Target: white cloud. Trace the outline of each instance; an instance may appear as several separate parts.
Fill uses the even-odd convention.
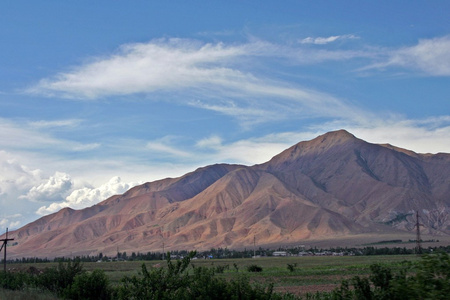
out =
[[[52,120],[54,121],[42,120],[38,121],[30,122],[30,127],[38,129],[46,128],[50,128],[71,127],[76,127],[83,121],[79,119],[67,119],[65,120]]]
[[[16,214],[12,215],[6,216],[0,219],[0,229],[7,228],[10,230],[13,230],[17,228],[21,225],[21,221],[15,219],[21,218],[23,216],[20,214]]]
[[[92,187],[85,187],[78,189],[72,191],[69,196],[67,196],[65,200],[60,202],[55,202],[47,206],[42,206],[35,212],[40,215],[44,215],[52,213],[57,211],[65,207],[70,207],[74,209],[80,209],[86,207],[91,206],[100,202],[114,195],[121,194],[139,183],[128,183],[122,182],[120,177],[117,176],[112,178],[106,183],[96,188]]]
[[[46,131],[51,126],[73,126],[76,121],[72,120],[61,120],[56,122],[52,121],[28,122],[24,122],[9,120],[4,118],[0,118],[0,140],[0,149],[11,150],[51,149],[53,151],[57,150],[66,151],[88,151],[100,147],[100,143],[89,143],[87,144],[69,140],[55,138]]]
[[[432,75],[450,75],[449,58],[449,37],[420,41],[416,46],[397,49],[369,49],[346,51],[328,51],[303,44],[325,44],[358,37],[349,35],[305,39],[303,43],[292,46],[279,45],[257,40],[242,44],[205,43],[183,39],[168,39],[154,40],[147,43],[125,45],[114,55],[97,59],[51,78],[44,79],[29,90],[36,93],[73,98],[89,99],[134,94],[150,94],[159,100],[175,102],[220,113],[237,119],[245,126],[263,122],[293,119],[320,118],[321,123],[313,122],[307,128],[300,120],[297,132],[276,133],[260,137],[228,141],[214,134],[191,145],[172,136],[150,141],[130,138],[131,142],[119,137],[108,146],[120,155],[111,158],[110,153],[95,158],[65,157],[63,151],[97,151],[102,145],[98,143],[83,143],[57,138],[51,135],[52,130],[67,130],[80,126],[84,121],[79,119],[28,121],[14,121],[0,118],[0,148],[20,154],[29,164],[0,151],[0,165],[3,171],[0,175],[0,201],[12,203],[18,199],[28,204],[41,215],[54,212],[64,207],[81,208],[95,204],[114,194],[122,193],[135,184],[122,182],[118,177],[103,185],[113,174],[120,174],[127,182],[158,179],[169,176],[179,176],[207,164],[221,162],[239,163],[250,165],[264,162],[295,143],[313,138],[328,131],[344,128],[361,138],[374,143],[389,143],[418,152],[449,152],[450,144],[448,116],[418,120],[409,120],[399,117],[383,119],[332,95],[286,82],[280,76],[267,72],[274,62],[292,66],[362,58],[370,60],[384,58],[383,62],[371,68],[393,67],[414,68]],[[38,201],[48,200],[53,202],[39,208],[37,202],[31,203],[27,199]],[[9,225],[19,221],[1,216]],[[45,171],[26,166],[45,166]],[[76,178],[82,178],[90,183],[82,183]],[[168,156],[172,162],[164,161]]]
[[[360,70],[375,69],[383,69],[389,67],[400,67],[419,70],[426,74],[434,76],[450,76],[450,36],[444,36],[444,37],[429,39],[420,39],[417,45],[393,50],[386,50],[384,61],[370,65]]]
[[[221,65],[227,60],[245,54],[242,47],[228,47],[220,43],[216,44],[203,44],[197,41],[181,39],[160,39],[144,44],[131,44],[121,47],[119,53],[108,58],[95,61],[87,64],[67,73],[62,73],[53,79],[45,79],[29,91],[52,94],[56,93],[71,97],[78,97],[90,99],[110,95],[122,95],[134,93],[146,93],[160,90],[193,87],[206,84],[225,82],[237,77],[246,76]]]
[[[147,149],[153,152],[157,152],[159,156],[163,156],[184,157],[190,157],[191,155],[189,152],[181,150],[171,145],[176,137],[168,136],[154,141],[151,141],[146,144],[146,149]]]
[[[300,39],[300,43],[305,44],[310,44],[323,45],[334,42],[338,40],[352,39],[356,39],[360,38],[354,35],[349,34],[347,35],[340,35],[325,37],[308,37],[301,40]]]
[[[69,207],[69,205],[67,202],[55,203],[57,202],[53,203],[48,206],[43,206],[39,208],[36,212],[36,214],[43,216],[46,215],[56,212],[66,207]]]
[[[211,96],[218,91],[225,92],[227,96],[240,95],[244,92],[251,92],[257,89],[247,87],[256,85],[262,87],[270,83],[269,87],[273,86],[274,82],[267,82],[265,78],[257,74],[253,60],[257,60],[262,57],[266,60],[277,59],[285,59],[287,64],[298,63],[322,62],[328,60],[345,60],[361,56],[365,57],[373,54],[360,51],[314,51],[282,45],[278,45],[255,39],[248,43],[237,45],[226,45],[222,43],[210,44],[194,40],[182,39],[158,39],[146,43],[123,45],[118,53],[109,57],[103,57],[75,68],[69,72],[61,73],[54,77],[41,80],[37,85],[29,88],[28,92],[53,96],[57,95],[70,98],[93,99],[109,96],[125,95],[140,93],[151,93],[159,91],[181,91],[186,92],[186,88]],[[354,37],[349,35],[337,38],[347,38]]]
[[[215,135],[198,141],[196,145],[200,150],[205,152],[202,157],[212,162],[223,162],[238,163],[249,165],[264,163],[287,148],[299,142],[309,140],[329,131],[344,129],[358,137],[369,142],[383,144],[387,143],[419,153],[426,153],[449,152],[450,146],[450,116],[437,117],[420,120],[409,120],[396,116],[387,117],[383,119],[374,116],[361,122],[361,120],[339,120],[310,126],[300,132],[283,132],[271,134],[257,138],[253,138],[226,143],[220,137]]]
[[[419,120],[393,120],[391,119],[374,121],[373,126],[369,127],[357,126],[349,128],[354,134],[367,141],[374,143],[387,143],[419,153],[435,153],[442,152],[449,153],[450,145],[450,116],[444,116],[440,117],[435,117]]]
[[[210,148],[214,149],[221,146],[222,144],[222,140],[219,136],[215,135],[210,137],[202,139],[196,143],[196,146],[200,148]]]
[[[60,201],[64,199],[69,193],[73,186],[73,182],[69,175],[65,173],[59,172],[55,172],[55,174],[49,178],[46,182],[40,184],[40,185],[32,187],[24,197],[29,200],[39,202],[47,202]]]
[[[278,45],[254,39],[248,43],[228,45],[221,43],[213,44],[184,39],[159,39],[147,43],[124,45],[118,53],[109,57],[98,59],[52,78],[43,79],[35,86],[30,88],[28,92],[64,97],[86,99],[95,99],[103,97],[144,93],[152,93],[157,97],[158,93],[171,92],[170,96],[160,97],[166,101],[177,101],[182,104],[215,111],[236,118],[245,125],[282,119],[287,117],[340,116],[349,112],[352,108],[329,95],[267,78],[267,72],[260,75],[256,66],[267,63],[262,61],[282,60],[287,64],[299,64],[332,60],[346,60],[356,57],[365,57],[373,54],[361,51],[314,51],[282,45]],[[350,38],[350,36],[340,36],[339,38]]]
[[[5,151],[0,151],[0,199],[4,198],[4,199],[8,198],[15,199],[27,191],[42,180],[44,175],[42,171],[38,169],[31,169],[21,163],[11,154]]]
[[[202,151],[210,154],[201,155],[212,162],[222,162],[237,163],[247,165],[252,165],[266,162],[279,153],[291,146],[299,142],[313,138],[322,132],[283,132],[268,135],[256,138],[252,138],[228,143],[224,142],[219,136],[212,136],[208,138],[202,139],[195,144]]]

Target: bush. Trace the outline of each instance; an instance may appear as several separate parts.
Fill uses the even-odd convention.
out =
[[[297,267],[297,263],[293,263],[295,264],[287,264],[287,268],[290,272],[294,272],[295,270],[296,265]]]
[[[119,299],[179,299],[173,297],[178,293],[181,288],[189,286],[189,277],[186,271],[191,259],[196,253],[192,252],[182,260],[177,261],[176,264],[172,263],[170,255],[167,256],[167,262],[168,268],[153,269],[149,272],[143,263],[140,277],[136,276],[130,277],[125,276],[121,281],[121,285],[116,290],[116,297]],[[194,270],[201,269],[199,268],[194,268]]]
[[[57,268],[46,268],[43,273],[36,277],[35,281],[35,285],[46,289],[60,296],[64,295],[64,291],[72,285],[75,279],[75,276],[84,272],[82,264],[78,261],[73,262],[73,263],[69,261],[65,266],[61,261]]]
[[[250,272],[262,272],[263,270],[264,269],[260,266],[253,264],[251,266],[250,264],[247,268],[247,271]]]
[[[219,266],[216,266],[215,271],[215,273],[224,273],[224,271],[229,269],[229,265],[223,265]]]
[[[34,281],[34,285],[37,287],[46,289],[57,295],[66,299],[80,300],[83,299],[111,299],[111,292],[108,279],[102,270],[95,270],[90,273],[84,271],[80,261],[73,262],[69,261],[66,265],[60,262],[57,268],[48,268],[43,271],[43,273],[37,276]]]
[[[26,284],[30,283],[30,277],[28,274],[20,272],[18,273],[4,272],[0,272],[0,287],[4,289],[14,290],[18,290],[23,289]]]
[[[73,300],[92,299],[104,300],[111,299],[111,290],[109,286],[109,281],[103,270],[95,270],[91,273],[85,272],[81,273],[75,276],[73,284],[65,290],[64,297],[66,297]]]

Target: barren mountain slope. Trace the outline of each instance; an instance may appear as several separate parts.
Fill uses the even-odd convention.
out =
[[[450,201],[448,194],[450,186],[449,177],[450,173],[450,155],[446,154],[428,155],[421,155],[398,148],[367,143],[342,130],[337,132],[329,133],[308,142],[302,142],[286,150],[260,167],[272,173],[288,185],[291,190],[296,191],[322,206],[343,214],[363,225],[369,225],[375,221],[385,220],[388,215],[394,211],[405,213],[425,208],[434,209],[443,206],[450,207]]]

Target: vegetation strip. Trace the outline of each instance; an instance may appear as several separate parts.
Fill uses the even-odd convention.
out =
[[[88,268],[79,261],[64,263],[40,269],[30,265],[28,271],[0,272],[0,285],[3,290],[18,290],[28,294],[30,290],[43,291],[64,299],[294,299],[446,299],[450,290],[450,256],[444,252],[420,257],[410,256],[411,260],[404,260],[405,256],[397,257],[386,256],[382,257],[327,257],[281,258],[242,260],[193,260],[196,252],[192,252],[181,260],[172,261],[169,254],[166,263],[151,264],[141,263],[141,271],[121,276],[118,280],[113,282],[108,274],[115,268],[117,273],[121,273],[131,264],[127,262],[104,263],[96,266],[106,269],[92,269],[95,264],[86,264]],[[302,285],[308,277],[313,281],[304,289]],[[322,289],[333,287],[333,283],[335,288],[327,291]],[[299,287],[298,291],[291,287]]]

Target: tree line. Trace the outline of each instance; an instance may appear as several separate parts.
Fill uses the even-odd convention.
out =
[[[307,249],[299,247],[288,248],[268,249],[259,248],[256,250],[252,249],[236,250],[232,250],[225,248],[213,248],[209,250],[196,252],[196,258],[206,258],[223,259],[228,258],[232,259],[241,258],[250,258],[255,255],[260,256],[273,256],[274,251],[284,251],[289,255],[297,255],[301,254],[314,255],[318,255],[324,253],[338,253],[344,255],[366,256],[371,255],[401,255],[416,254],[416,250],[404,247],[385,247],[368,246],[361,248],[349,248],[345,247],[325,248],[319,248],[315,247]],[[133,252],[130,254],[126,252],[117,252],[117,254],[112,256],[104,255],[100,253],[97,255],[90,255],[70,257],[58,257],[51,259],[46,258],[30,257],[17,258],[12,260],[8,260],[8,263],[38,263],[61,262],[65,262],[77,260],[83,262],[111,261],[118,260],[141,261],[164,260],[167,255],[160,252],[148,252],[144,253],[138,252]],[[438,252],[445,252],[450,253],[450,246],[439,246],[435,247],[430,247],[422,249],[423,254]],[[188,255],[190,251],[184,250],[179,251],[170,251],[169,254],[174,258],[182,258]]]

